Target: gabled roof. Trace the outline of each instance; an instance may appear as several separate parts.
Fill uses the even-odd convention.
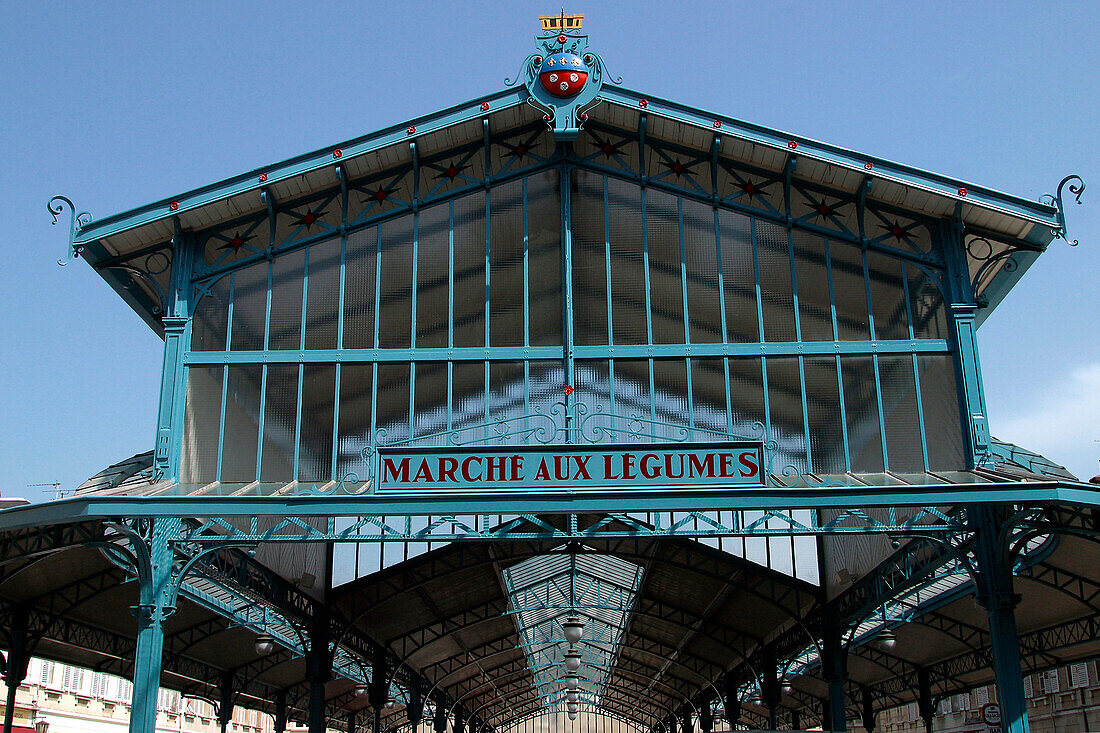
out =
[[[644,129],[644,135],[706,154],[717,144],[723,156],[779,175],[793,158],[796,163],[795,178],[851,195],[865,195],[867,199],[934,218],[957,219],[975,239],[984,240],[976,252],[967,251],[971,272],[988,307],[979,316],[987,314],[1064,226],[1057,206],[1028,200],[974,184],[650,96],[606,83],[601,90],[601,103],[587,110],[589,121],[629,130]],[[528,91],[521,85],[363,136],[76,227],[71,244],[159,331],[159,314],[134,293],[137,282],[119,266],[135,254],[166,249],[176,231],[206,229],[267,208],[260,192],[266,192],[274,202],[295,199],[339,186],[337,166],[352,180],[413,161],[412,142],[419,157],[479,139],[494,131],[540,122],[541,113],[528,103]],[[1003,253],[1016,248],[1011,267]]]

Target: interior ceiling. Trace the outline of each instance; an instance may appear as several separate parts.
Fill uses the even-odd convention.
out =
[[[818,597],[812,585],[689,540],[624,540],[575,545],[543,543],[461,543],[434,551],[335,589],[335,606],[366,634],[387,645],[396,655],[481,718],[500,725],[532,707],[560,702],[564,689],[557,666],[567,646],[558,625],[571,614],[588,620],[581,644],[584,698],[612,711],[650,723],[677,709],[766,639],[789,627],[812,607]],[[404,714],[399,705],[386,714],[391,723]],[[574,591],[577,603],[564,602]]]

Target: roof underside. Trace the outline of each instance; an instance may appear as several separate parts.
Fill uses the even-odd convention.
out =
[[[652,98],[618,87],[604,87],[603,102],[589,111],[588,127],[608,126],[625,131],[642,131],[647,140],[661,140],[708,161],[716,143],[720,157],[780,178],[790,161],[795,161],[794,178],[853,199],[860,197],[934,220],[958,217],[968,230],[967,253],[978,290],[988,302],[987,313],[1050,241],[1060,226],[1056,208],[825,144]],[[412,163],[412,142],[421,161],[440,151],[476,143],[502,131],[541,122],[538,112],[525,103],[526,91],[512,89],[233,178],[89,224],[77,231],[74,243],[84,248],[82,253],[152,326],[158,329],[157,290],[167,291],[171,239],[176,231],[206,231],[262,211],[272,202],[295,201],[339,188],[338,165],[349,184]],[[1010,259],[999,255],[1022,246]],[[554,141],[548,130],[544,136],[551,149]],[[268,192],[267,204],[261,198],[261,190]],[[137,264],[134,257],[154,260]],[[129,267],[147,272],[138,276]]]

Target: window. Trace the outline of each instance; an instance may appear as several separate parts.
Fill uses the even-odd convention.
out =
[[[1088,687],[1089,681],[1088,669],[1086,663],[1078,663],[1070,666],[1070,688],[1079,688]]]
[[[1060,688],[1057,670],[1050,670],[1040,674],[1040,685],[1041,691],[1045,694],[1051,694],[1059,692]]]
[[[1034,696],[1033,677],[1029,675],[1024,677],[1024,690],[1025,698],[1030,699]]]
[[[975,690],[975,695],[976,703],[979,707],[989,703],[989,687],[982,687]]]

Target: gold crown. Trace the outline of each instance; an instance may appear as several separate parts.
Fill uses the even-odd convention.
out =
[[[578,30],[582,28],[584,14],[570,15],[566,15],[564,13],[557,15],[539,15],[543,31]]]

